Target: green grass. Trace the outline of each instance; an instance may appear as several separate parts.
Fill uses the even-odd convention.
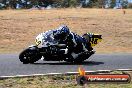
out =
[[[31,77],[19,78],[15,78],[1,79],[0,82],[0,88],[132,88],[132,82],[131,82],[127,84],[120,84],[114,83],[116,84],[108,83],[102,83],[92,84],[88,84],[88,83],[83,86],[77,85],[76,81],[76,77],[78,76],[74,75],[68,76],[64,75],[57,75],[53,76],[41,76]]]

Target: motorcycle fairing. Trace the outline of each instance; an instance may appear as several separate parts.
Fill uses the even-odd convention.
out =
[[[42,47],[47,47],[51,45],[57,45],[58,43],[53,37],[53,31],[51,31],[53,30],[42,33],[37,36],[35,41],[36,43],[36,45],[40,45]]]

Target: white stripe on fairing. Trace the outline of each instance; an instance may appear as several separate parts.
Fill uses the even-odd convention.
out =
[[[66,52],[63,54],[67,54],[68,53],[68,49],[67,48],[65,49],[61,49],[59,50],[64,50]]]
[[[44,60],[44,57],[42,55],[41,60]]]

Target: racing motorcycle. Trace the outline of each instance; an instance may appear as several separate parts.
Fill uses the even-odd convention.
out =
[[[29,46],[29,47],[22,51],[19,55],[19,60],[24,64],[34,63],[35,62],[41,59],[42,58],[44,59],[42,60],[49,61],[64,61],[74,63],[80,63],[87,59],[93,54],[95,53],[93,51],[89,51],[79,52],[73,51],[70,53],[68,53],[68,46],[65,44],[58,44],[56,40],[52,39],[52,37],[48,37],[51,35],[48,35],[42,39],[46,42],[42,42],[45,44],[43,44],[44,46],[42,47],[38,46],[42,43],[40,41],[36,40],[35,41],[36,44],[34,45]],[[102,38],[101,36],[103,35],[95,34],[91,33],[91,35],[88,34],[90,33],[86,33],[86,34],[81,37],[83,37],[89,41],[91,46],[92,47],[96,45],[100,42],[101,42]]]

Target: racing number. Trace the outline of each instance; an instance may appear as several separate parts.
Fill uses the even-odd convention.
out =
[[[93,44],[97,44],[97,40],[99,39],[96,38],[91,38],[91,43]]]

